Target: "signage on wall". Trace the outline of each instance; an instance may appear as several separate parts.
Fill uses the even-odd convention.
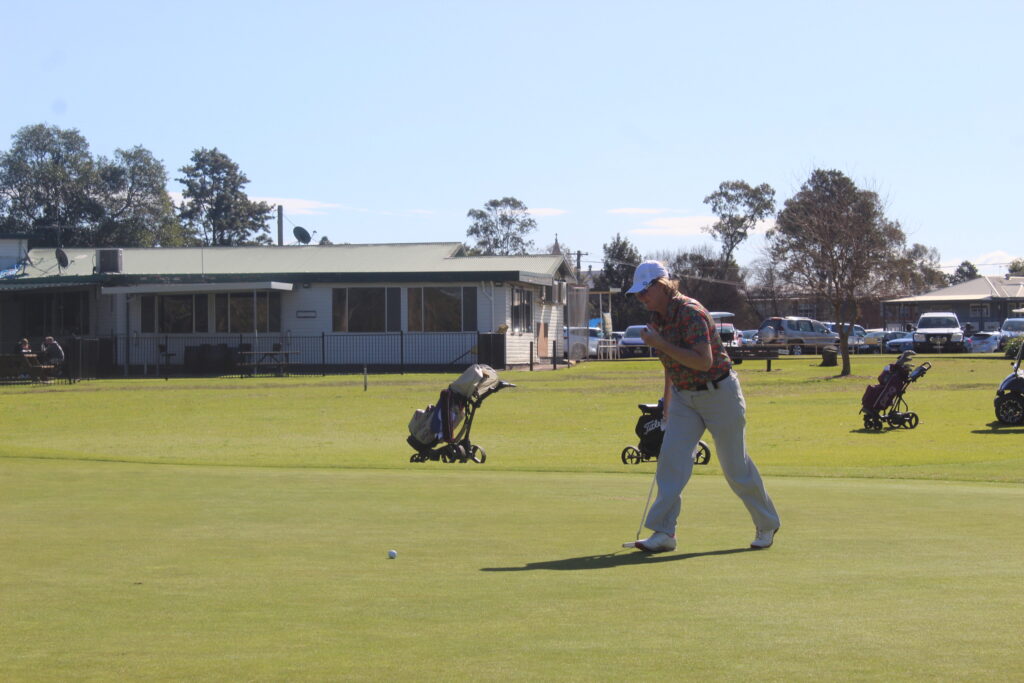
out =
[[[317,310],[296,310],[296,317],[299,318],[310,319],[317,318]]]

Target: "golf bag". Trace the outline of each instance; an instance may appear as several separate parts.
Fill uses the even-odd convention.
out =
[[[924,376],[931,366],[927,361],[915,367],[909,362],[915,354],[909,350],[902,353],[896,362],[886,365],[878,378],[878,384],[868,386],[863,394],[861,412],[864,416],[864,429],[879,431],[883,428],[883,423],[888,423],[891,428],[901,427],[907,429],[914,429],[919,421],[918,415],[907,410],[904,394],[910,384]]]
[[[416,452],[410,457],[410,462],[440,461],[448,463],[457,462],[465,463],[471,460],[477,463],[485,463],[486,455],[484,449],[470,442],[470,432],[476,411],[486,397],[501,390],[515,385],[499,380],[495,371],[487,365],[477,364],[470,367],[444,390],[440,393],[437,403],[416,411],[409,423],[407,442]]]
[[[656,460],[659,456],[664,436],[662,424],[663,410],[662,400],[655,404],[638,404],[641,413],[636,425],[635,432],[639,439],[638,446],[626,446],[621,453],[622,464],[635,464]],[[693,455],[694,465],[704,465],[708,463],[710,458],[710,448],[707,443],[701,440],[695,449]]]

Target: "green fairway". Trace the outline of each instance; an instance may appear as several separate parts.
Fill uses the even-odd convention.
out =
[[[930,358],[934,369],[906,394],[911,408],[922,416],[918,429],[865,433],[857,413],[862,390],[892,357],[855,358],[854,378],[838,378],[814,358],[781,359],[769,375],[761,362],[740,365],[747,400],[751,449],[784,522],[774,548],[750,552],[751,521],[711,462],[686,490],[677,551],[652,557],[619,548],[635,535],[655,464],[621,465],[618,451],[635,441],[636,403],[657,400],[659,366],[649,361],[599,363],[557,372],[502,372],[518,387],[492,397],[481,407],[472,436],[489,451],[486,465],[409,464],[405,425],[414,409],[433,401],[454,375],[371,376],[367,392],[356,377],[94,382],[0,389],[5,416],[0,454],[0,680],[669,680],[1012,680],[1021,672],[1020,634],[1024,628],[1024,486],[1024,430],[993,425],[992,397],[1009,364],[989,357]]]

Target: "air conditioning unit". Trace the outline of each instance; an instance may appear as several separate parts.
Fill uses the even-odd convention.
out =
[[[123,249],[101,249],[97,250],[97,271],[100,273],[121,273],[123,268]]]

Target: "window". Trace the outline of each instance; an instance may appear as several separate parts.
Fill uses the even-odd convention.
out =
[[[158,297],[157,317],[158,323],[158,331],[162,333],[181,334],[189,334],[195,332],[207,332],[208,326],[207,295],[170,295]]]
[[[989,304],[985,303],[983,304],[970,304],[970,318],[989,318]]]
[[[142,295],[140,302],[141,315],[140,330],[144,333],[187,334],[207,332],[209,328],[208,311],[208,294],[182,294],[180,295]]]
[[[336,332],[380,332],[400,330],[400,288],[367,287],[335,288],[332,294],[332,329]]]
[[[525,289],[517,288],[512,288],[511,319],[511,327],[514,332],[532,332],[533,312],[532,302],[533,298],[533,292]]]
[[[215,331],[222,333],[281,332],[281,292],[272,291],[270,292],[258,292],[217,294],[215,298]]]
[[[432,332],[475,331],[477,327],[476,308],[476,295],[477,291],[475,287],[410,287],[408,291],[407,329],[412,332]]]

